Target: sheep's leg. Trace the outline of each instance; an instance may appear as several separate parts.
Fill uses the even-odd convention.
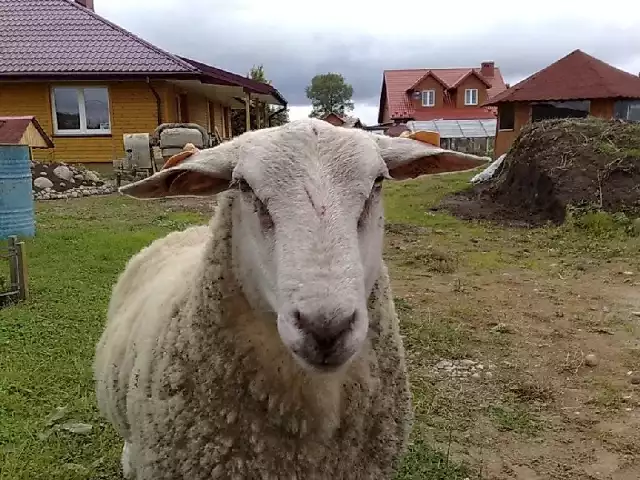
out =
[[[131,446],[129,442],[125,441],[123,448],[121,459],[121,463],[123,474],[124,479],[129,480],[134,480],[134,474],[133,469],[131,465]]]

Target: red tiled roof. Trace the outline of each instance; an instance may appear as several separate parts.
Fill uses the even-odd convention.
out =
[[[572,100],[614,98],[640,98],[640,77],[636,76],[612,66],[579,50],[575,50],[569,54],[503,92],[488,100],[484,105],[495,105],[502,102],[555,100]]]
[[[16,145],[20,143],[27,128],[32,123],[44,139],[49,148],[53,148],[54,146],[53,142],[45,132],[37,121],[34,116],[21,116],[17,117],[0,117],[0,144],[9,145]]]
[[[83,7],[72,0],[0,0],[0,76],[34,74],[89,73],[108,73],[129,74],[140,73],[187,74],[197,72],[190,64],[150,44]]]
[[[488,91],[488,96],[491,97],[506,89],[505,83],[499,68],[495,67],[493,77],[485,77],[480,74],[480,68],[463,68],[429,69],[385,70],[383,76],[383,87],[380,102],[380,118],[382,114],[382,108],[386,99],[391,118],[413,118],[415,113],[407,90],[414,86],[425,76],[430,73],[450,88],[455,86],[474,71],[481,77],[485,78],[491,87]],[[489,118],[486,112],[484,118]]]

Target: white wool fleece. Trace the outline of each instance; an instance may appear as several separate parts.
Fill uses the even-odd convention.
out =
[[[312,375],[295,362],[279,337],[275,323],[254,316],[233,274],[231,264],[231,207],[237,192],[223,194],[210,227],[196,227],[164,237],[133,257],[117,284],[109,310],[109,321],[97,348],[95,367],[99,407],[128,443],[130,467],[137,480],[210,479],[388,479],[407,444],[412,417],[410,396],[403,349],[385,266],[367,303],[371,326],[361,354],[339,375]]]

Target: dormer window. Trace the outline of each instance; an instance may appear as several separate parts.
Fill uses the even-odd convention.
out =
[[[425,107],[431,107],[435,106],[435,90],[425,90],[423,91],[422,92],[422,106]]]
[[[465,105],[477,105],[478,103],[478,89],[466,89],[465,92]]]

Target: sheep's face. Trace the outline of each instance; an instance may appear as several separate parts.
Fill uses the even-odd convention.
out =
[[[232,240],[235,272],[249,301],[256,310],[273,312],[280,338],[303,367],[315,372],[333,372],[346,365],[361,350],[369,331],[367,300],[380,273],[384,225],[381,192],[385,180],[415,177],[423,174],[469,169],[483,163],[482,159],[446,151],[413,140],[374,136],[363,131],[336,127],[320,120],[304,120],[243,135],[228,143],[196,154],[184,162],[122,189],[123,193],[144,198],[187,195],[211,195],[228,188],[234,189]]]

